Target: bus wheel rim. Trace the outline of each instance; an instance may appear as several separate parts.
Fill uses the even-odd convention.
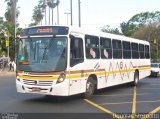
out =
[[[138,81],[138,76],[136,74],[135,78],[135,82],[137,85]]]
[[[93,86],[91,82],[88,82],[87,85],[87,92],[90,94],[94,93],[93,92]]]

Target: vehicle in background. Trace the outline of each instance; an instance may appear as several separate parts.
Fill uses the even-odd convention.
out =
[[[153,76],[157,77],[159,73],[160,68],[160,64],[158,63],[151,63],[151,76]]]

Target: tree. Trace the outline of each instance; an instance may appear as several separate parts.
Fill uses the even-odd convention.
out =
[[[48,5],[49,11],[49,15],[48,13],[49,17],[48,15],[49,19],[49,25],[50,23],[50,9],[52,9],[52,25],[53,23],[53,10],[58,4],[59,6],[60,1],[59,3],[59,0],[56,1],[58,2],[55,2],[55,0],[39,0],[38,5],[34,8],[33,13],[32,19],[34,20],[34,23],[29,24],[32,25],[36,25],[40,23],[41,20],[42,22],[42,20],[45,16],[45,25],[46,23],[46,9]]]
[[[157,12],[146,12],[134,15],[130,20],[126,22],[122,22],[120,25],[121,31],[123,35],[136,38],[138,39],[147,40],[150,42],[151,58],[153,62],[160,62],[160,11],[155,11]],[[118,28],[113,29],[108,26],[106,26],[101,29],[103,32],[107,32],[112,33],[119,34],[118,29]]]
[[[107,25],[101,28],[102,33],[103,32],[110,33],[114,34],[121,35],[121,34],[118,28],[112,28],[108,25]]]
[[[48,0],[47,4],[49,8],[49,20],[50,18],[50,8],[52,11],[52,25],[53,23],[53,9],[57,6],[59,5],[60,1],[58,0],[57,1],[55,4],[55,0]]]
[[[7,8],[5,13],[5,17],[8,22],[10,22],[15,25],[16,22],[15,21],[17,19],[20,13],[18,9],[20,8],[18,7],[16,7],[16,2],[17,4],[18,0],[5,0],[5,1],[7,4]],[[16,10],[16,19],[15,18],[15,8]]]
[[[38,6],[39,5],[42,9],[43,13],[45,17],[45,25],[46,23],[46,6],[47,8],[46,0],[39,0]],[[33,24],[34,24],[34,23],[33,22]]]
[[[40,5],[36,6],[35,5],[33,12],[34,10],[33,15],[32,17],[36,25],[40,23],[40,22],[43,18],[43,10]]]
[[[157,11],[153,12],[146,12],[137,14],[132,17],[129,21],[125,23],[126,22],[122,22],[120,25],[122,33],[126,36],[132,36],[137,29],[138,31],[138,28],[144,25],[145,25],[158,22],[160,21],[160,11]]]
[[[46,3],[49,9],[49,25],[50,23],[50,8],[52,11],[52,25],[53,23],[53,9],[57,6],[59,5],[60,1],[58,0],[55,2],[55,0],[46,0]]]
[[[0,17],[0,56],[1,56],[3,51],[2,46],[3,48],[2,44],[3,46],[3,38],[4,40],[3,35],[4,37],[3,33],[4,25],[3,27],[4,22],[2,17]]]
[[[18,7],[17,9],[16,4],[18,0],[5,0],[3,1],[7,3],[7,8],[5,14],[6,21],[3,21],[3,18],[0,19],[0,30],[4,29],[2,30],[4,31],[0,33],[1,47],[0,55],[8,53],[7,52],[6,41],[7,37],[4,34],[4,32],[7,32],[8,33],[9,41],[9,46],[10,54],[9,54],[12,59],[14,59],[15,55],[15,49],[14,51],[15,47],[14,42],[15,29],[15,25],[18,25],[14,23],[18,23],[14,21],[17,19],[20,13],[18,9],[20,8]],[[15,11],[16,13],[16,19],[15,18]]]
[[[153,23],[151,24],[150,24],[142,26],[136,31],[135,32],[132,36],[132,37],[140,39],[149,41],[150,42],[151,58],[153,62],[160,62],[160,24],[158,23]],[[155,39],[156,41],[156,42],[154,41]]]

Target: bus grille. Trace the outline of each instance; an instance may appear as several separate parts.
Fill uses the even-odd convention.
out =
[[[23,79],[23,83],[29,85],[43,86],[51,86],[53,83],[53,81],[43,81],[31,80]]]

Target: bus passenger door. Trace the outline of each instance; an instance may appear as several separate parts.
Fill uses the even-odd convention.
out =
[[[82,38],[78,37],[73,37],[75,36],[71,37],[70,46],[70,91],[69,93],[70,95],[80,93],[81,91],[81,79],[82,81],[81,73],[83,66],[84,59],[83,46],[83,42]]]

